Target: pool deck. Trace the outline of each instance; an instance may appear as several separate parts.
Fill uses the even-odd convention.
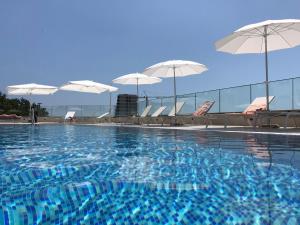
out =
[[[287,135],[300,136],[300,128],[296,128],[290,127],[286,129],[284,128],[276,128],[278,129],[270,128],[254,128],[247,126],[229,126],[226,128],[220,125],[211,125],[207,129],[205,125],[197,125],[175,126],[162,126],[155,124],[151,125],[136,125],[132,124],[110,123],[85,123],[87,124],[79,123],[81,124],[73,123],[67,123],[65,124],[57,122],[40,122],[36,125],[53,125],[57,124],[66,125],[79,125],[83,126],[87,125],[91,126],[108,127],[114,126],[115,127],[129,127],[133,128],[154,129],[170,129],[174,130],[203,131],[212,131],[232,133],[240,133],[263,134]],[[31,123],[25,123],[27,122],[21,123],[22,122],[17,123],[9,122],[0,122],[0,125],[31,125]]]

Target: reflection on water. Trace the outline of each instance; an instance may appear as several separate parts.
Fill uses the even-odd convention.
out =
[[[206,131],[190,131],[110,127],[76,126],[0,126],[0,224],[5,219],[21,223],[29,219],[29,223],[50,223],[58,220],[93,224],[96,220],[105,223],[123,223],[127,221],[160,224],[176,224],[180,222],[186,224],[212,224],[258,223],[267,224],[300,224],[300,154],[300,144],[297,136],[243,134]],[[18,216],[20,221],[15,221]]]

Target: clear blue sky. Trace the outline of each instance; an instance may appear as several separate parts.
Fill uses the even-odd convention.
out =
[[[4,92],[7,85],[27,83],[33,82],[58,86],[70,80],[88,79],[108,84],[115,78],[128,73],[140,71],[147,67],[159,62],[172,59],[179,59],[190,60],[205,64],[210,70],[202,74],[178,79],[178,94],[252,83],[264,81],[264,56],[256,54],[242,55],[232,55],[215,51],[214,42],[229,34],[242,26],[270,19],[277,19],[300,18],[300,0],[253,0],[245,1],[237,0],[211,1],[187,0],[183,1],[169,0],[135,0],[117,1],[91,0],[87,1],[77,0],[0,0],[0,90]],[[270,80],[300,76],[300,46],[292,49],[283,50],[270,53]],[[33,97],[37,101],[42,102],[46,105],[75,104],[104,104],[108,102],[107,94],[98,95],[69,92],[61,92],[52,96]],[[149,95],[172,95],[172,79],[164,79],[162,83],[154,86],[142,86],[139,90],[144,91]],[[121,93],[135,93],[135,86],[117,86]]]

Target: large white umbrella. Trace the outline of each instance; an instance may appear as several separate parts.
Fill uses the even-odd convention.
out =
[[[89,93],[94,93],[99,94],[105,92],[109,92],[110,94],[110,115],[111,113],[111,93],[117,91],[118,89],[118,88],[108,85],[92,81],[88,80],[82,80],[78,81],[70,81],[66,84],[60,87],[61,90],[70,91],[82,92]]]
[[[136,85],[137,91],[137,96],[139,96],[139,85],[152,84],[158,83],[161,82],[161,79],[157,77],[151,77],[144,74],[138,73],[131,73],[133,74],[129,74],[121,76],[113,80],[114,84],[115,83],[126,85]]]
[[[32,83],[28,83],[30,84],[12,85],[7,87],[7,93],[10,95],[49,95],[55,93],[58,89],[57,87],[45,85],[38,84]],[[31,109],[31,103],[29,100],[30,106],[30,112],[32,119],[32,124],[33,122],[33,118],[34,114],[32,114]]]
[[[197,62],[180,60],[169,60],[171,61],[162,62],[154,65],[145,69],[144,73],[148,75],[167,78],[169,77],[173,77],[174,91],[174,97],[175,117],[177,112],[176,105],[177,101],[176,92],[176,77],[183,77],[196,74],[199,74],[203,72],[208,70],[206,66]]]
[[[256,53],[265,53],[265,74],[266,78],[265,82],[266,88],[266,102],[268,112],[269,110],[269,88],[268,65],[268,51],[272,51],[277,50],[295,47],[300,44],[300,20],[292,19],[286,19],[284,20],[269,20],[258,23],[245,26],[237,30],[230,35],[220,40],[215,43],[216,49],[219,51],[235,54]]]

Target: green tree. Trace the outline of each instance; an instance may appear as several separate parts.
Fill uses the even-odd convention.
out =
[[[30,103],[27,99],[23,98],[17,99],[19,98],[8,99],[6,95],[0,92],[0,114],[16,114],[22,116],[27,116],[29,115],[29,111]],[[49,113],[48,113],[46,109],[35,103],[31,104],[36,108],[39,116],[48,116]]]

